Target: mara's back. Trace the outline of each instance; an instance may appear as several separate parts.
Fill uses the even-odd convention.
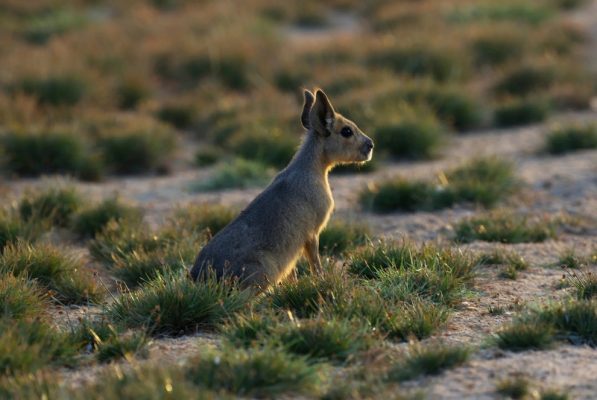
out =
[[[324,186],[325,182],[319,182],[307,172],[291,165],[280,173],[264,191],[257,197],[229,224],[212,238],[200,252],[190,275],[195,279],[210,268],[220,277],[226,275],[238,277],[245,286],[260,286],[279,281],[290,272],[300,254],[309,235],[316,230],[318,234],[321,226],[326,222],[333,205],[332,200]]]

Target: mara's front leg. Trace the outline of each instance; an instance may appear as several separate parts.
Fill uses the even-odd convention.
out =
[[[321,274],[322,268],[320,259],[319,254],[319,236],[315,235],[306,242],[305,247],[305,253],[307,257],[310,267],[312,273],[316,272]]]

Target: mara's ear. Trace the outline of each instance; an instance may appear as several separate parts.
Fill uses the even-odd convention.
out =
[[[335,112],[326,94],[321,90],[317,90],[315,95],[316,99],[314,104],[309,114],[309,119],[310,127],[316,132],[324,136],[329,136],[333,130],[333,126],[335,117]]]
[[[310,91],[305,89],[304,92],[304,104],[301,116],[301,122],[304,128],[308,130],[310,127],[309,114],[313,104],[314,100],[314,96]]]

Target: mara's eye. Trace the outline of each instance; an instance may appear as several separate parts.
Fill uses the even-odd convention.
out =
[[[340,133],[341,133],[342,136],[346,138],[350,137],[353,135],[353,131],[350,127],[346,126],[342,128]]]

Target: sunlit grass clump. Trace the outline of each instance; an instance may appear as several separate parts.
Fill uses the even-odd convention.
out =
[[[396,178],[372,185],[361,193],[361,202],[366,209],[381,213],[396,211],[402,211],[411,212],[421,210],[435,210],[449,207],[458,203],[474,203],[489,207],[493,206],[499,201],[510,194],[516,189],[517,183],[511,163],[497,158],[478,158],[439,175],[439,183],[435,185],[430,182],[421,180],[408,180],[404,178]]]
[[[102,293],[83,263],[81,259],[62,251],[56,247],[44,244],[32,245],[22,242],[13,245],[9,245],[0,258],[0,274],[12,274],[16,276],[24,276],[30,279],[34,279],[47,290],[49,295],[59,303],[76,304],[84,304],[97,301],[102,297]]]
[[[46,221],[52,225],[64,227],[69,225],[75,213],[82,207],[84,200],[77,190],[72,186],[67,186],[61,187],[60,185],[53,187],[48,187],[47,189],[27,192],[22,198],[19,204],[19,212],[22,219],[26,221],[30,221],[42,223]]]
[[[36,282],[29,280],[25,277],[21,276],[16,276],[11,273],[3,273],[0,277],[0,319],[15,319],[32,318],[42,315],[47,305],[47,298],[42,289],[38,286]]]
[[[12,321],[8,319],[0,319],[0,375],[17,375],[21,373],[29,373],[50,365],[60,365],[65,366],[73,364],[76,348],[67,334],[54,328],[45,321],[37,319],[25,319],[17,321]]]
[[[531,218],[527,216],[521,215],[500,210],[497,211],[473,217],[467,218],[459,222],[455,227],[455,240],[462,242],[470,242],[477,240],[492,242],[511,243],[540,242],[556,237],[556,230],[553,220],[543,217]]]
[[[85,208],[78,212],[74,218],[73,225],[73,230],[80,236],[84,238],[92,238],[106,227],[110,221],[119,222],[125,220],[129,223],[134,224],[140,222],[142,215],[141,210],[116,198],[107,198],[96,204]]]
[[[195,331],[199,329],[212,329],[225,319],[244,307],[250,298],[250,292],[240,290],[231,282],[219,281],[211,277],[202,282],[193,282],[186,274],[161,275],[143,285],[139,289],[123,294],[106,309],[107,314],[113,322],[133,328],[143,328],[155,335],[176,335]]]
[[[130,287],[134,287],[159,275],[177,272],[186,268],[192,263],[203,241],[202,235],[173,226],[168,226],[154,232],[142,223],[126,221],[119,222],[111,221],[89,244],[90,253],[93,257],[104,264],[116,278],[121,280]]]

